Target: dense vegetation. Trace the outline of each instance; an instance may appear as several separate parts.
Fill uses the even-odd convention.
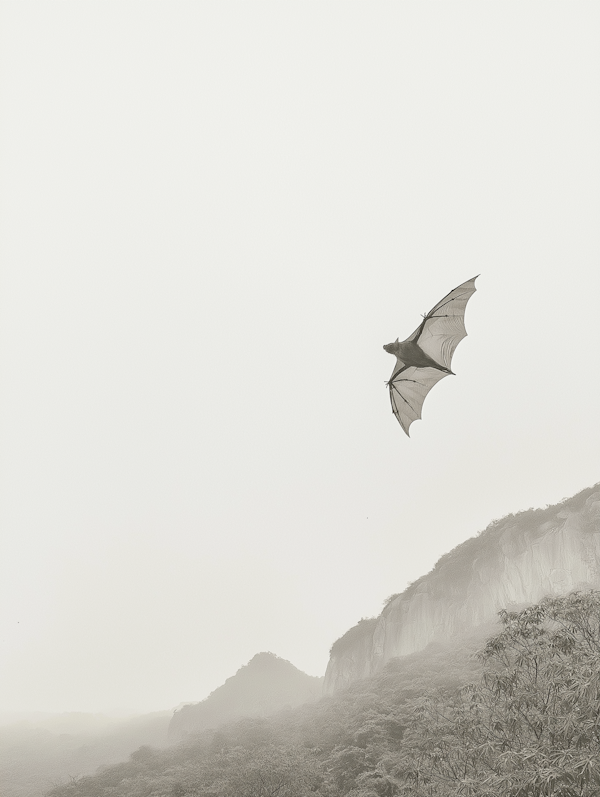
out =
[[[414,703],[412,719],[403,739],[402,753],[393,770],[401,793],[413,795],[475,795],[479,796],[514,795],[588,797],[600,794],[600,592],[590,592],[549,599],[518,613],[501,612],[504,630],[488,641],[480,656],[483,664],[483,675],[474,683],[450,693],[441,691],[425,694]]]
[[[502,628],[481,648],[482,640],[471,640],[459,647],[431,649],[390,663],[377,677],[360,681],[340,694],[268,719],[244,720],[201,734],[165,751],[142,747],[127,762],[53,790],[51,797],[235,797],[299,797],[312,794],[322,797],[470,796],[592,797],[600,792],[600,593],[591,591],[546,600],[521,612],[501,613]]]

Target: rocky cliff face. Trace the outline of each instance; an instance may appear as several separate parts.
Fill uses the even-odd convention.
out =
[[[536,602],[547,595],[562,594],[581,587],[600,588],[600,483],[559,504],[543,510],[529,510],[494,522],[480,535],[469,540],[441,558],[432,571],[390,600],[379,617],[362,621],[334,643],[325,678],[324,692],[332,693],[358,679],[376,673],[391,658],[420,651],[433,641],[443,641],[490,622],[500,609],[521,606]]]

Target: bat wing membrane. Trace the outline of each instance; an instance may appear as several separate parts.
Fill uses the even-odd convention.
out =
[[[457,345],[467,334],[464,322],[465,309],[469,299],[476,292],[475,283],[476,277],[459,286],[453,290],[432,308],[421,324],[407,340],[417,342],[423,351],[439,364],[451,369],[451,360]]]
[[[435,368],[419,368],[411,366],[402,368],[402,362],[398,360],[391,379],[388,384],[393,412],[406,434],[409,435],[409,428],[412,422],[421,418],[421,412],[424,401],[430,389],[448,374]]]

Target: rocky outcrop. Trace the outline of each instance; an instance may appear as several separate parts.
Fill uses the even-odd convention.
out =
[[[578,588],[600,588],[600,483],[559,504],[542,510],[529,510],[494,522],[478,536],[468,540],[440,559],[432,571],[411,585],[402,593],[391,598],[379,617],[362,621],[333,644],[325,679],[324,692],[332,693],[358,679],[376,673],[393,657],[403,656],[423,649],[433,641],[444,641],[490,622],[499,610],[535,603],[547,595],[563,594]]]
[[[174,713],[169,728],[169,740],[175,741],[194,733],[245,717],[264,717],[285,708],[291,708],[318,699],[322,692],[323,678],[310,676],[297,669],[289,662],[271,653],[265,652],[255,655],[249,662],[200,703],[186,705]]]

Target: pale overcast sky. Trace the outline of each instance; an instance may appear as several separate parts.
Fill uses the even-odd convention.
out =
[[[270,650],[312,675],[324,674],[331,643],[361,617],[378,614],[385,598],[429,570],[440,556],[506,513],[552,503],[600,480],[600,238],[600,48],[600,4],[596,2],[160,2],[25,2],[2,2],[0,25],[1,280],[0,285],[0,661],[0,705],[5,710],[155,710],[202,699],[259,651]],[[395,363],[382,344],[407,336],[445,292],[481,273],[467,312],[468,337],[458,347],[451,376],[434,388],[408,440],[392,415],[385,385]]]

